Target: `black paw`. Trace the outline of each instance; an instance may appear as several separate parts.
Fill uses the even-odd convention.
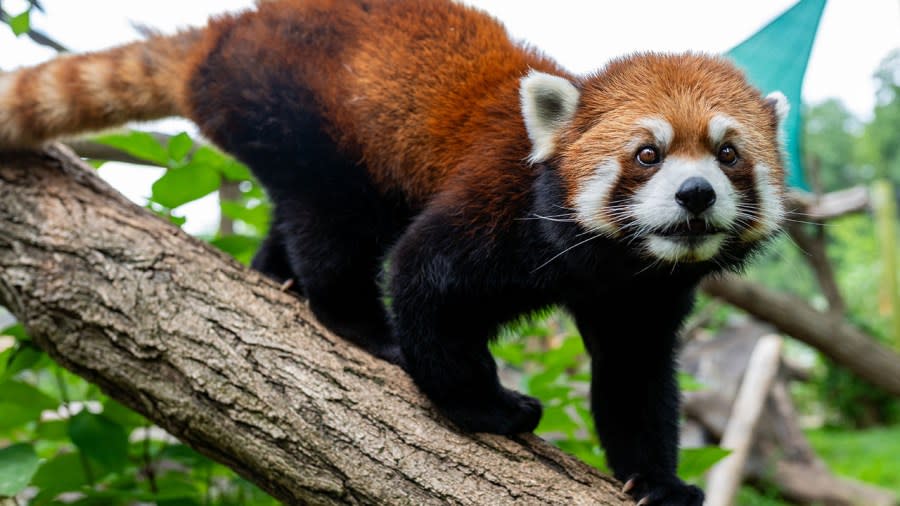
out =
[[[639,506],[702,506],[704,501],[704,492],[698,487],[687,484],[675,477],[668,477],[660,479],[654,479],[650,477],[645,477],[639,474],[635,474],[624,485],[623,492],[627,493],[636,500]]]
[[[531,432],[536,428],[541,418],[542,408],[539,400],[511,390],[502,389],[495,391],[495,395],[486,396],[482,393],[473,393],[473,397],[463,405],[440,406],[443,413],[462,429],[469,432],[484,432],[505,435],[510,435]]]

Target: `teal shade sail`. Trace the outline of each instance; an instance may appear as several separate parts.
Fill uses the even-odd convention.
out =
[[[787,183],[791,187],[808,190],[800,147],[802,131],[801,114],[801,93],[804,76],[826,0],[802,0],[776,18],[752,36],[727,52],[727,56],[745,71],[751,82],[766,94],[775,91],[781,91],[791,103],[791,109],[782,127],[785,143]]]

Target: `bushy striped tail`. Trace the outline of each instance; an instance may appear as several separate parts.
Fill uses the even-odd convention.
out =
[[[173,36],[152,36],[146,40],[99,52],[76,55],[66,55],[37,66],[0,74],[0,150],[35,147],[47,141],[61,137],[118,126],[133,120],[148,120],[184,114],[183,90],[191,57],[201,44],[204,31],[198,29],[182,32]]]

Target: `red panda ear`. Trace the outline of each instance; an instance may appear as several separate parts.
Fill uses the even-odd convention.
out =
[[[769,108],[777,124],[782,125],[790,110],[790,105],[787,99],[783,93],[779,91],[775,91],[766,96],[765,101],[766,106]]]
[[[558,133],[574,116],[580,96],[579,90],[565,78],[536,71],[532,71],[522,79],[520,89],[521,109],[527,131],[532,144],[532,149],[529,161],[533,163],[544,161],[550,158],[556,151],[556,138]]]

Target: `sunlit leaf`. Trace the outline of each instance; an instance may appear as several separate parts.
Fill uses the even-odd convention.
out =
[[[680,389],[685,392],[690,392],[703,390],[705,386],[702,382],[698,381],[693,375],[683,372],[678,372],[678,381]]]
[[[245,264],[249,264],[255,252],[259,247],[261,240],[260,238],[238,235],[231,235],[214,239],[211,244],[231,255],[239,261]]]
[[[687,480],[698,477],[707,471],[720,460],[730,454],[730,451],[716,446],[710,446],[701,448],[687,448],[680,451],[679,457],[678,476],[685,480]]]
[[[240,220],[247,224],[252,226],[261,232],[267,229],[271,210],[268,205],[258,204],[252,207],[240,202],[222,201],[221,206],[222,213],[226,216],[235,220]]]
[[[183,161],[193,147],[194,144],[190,137],[187,133],[183,132],[171,138],[168,143],[168,154],[170,159],[178,164]]]
[[[116,148],[138,158],[154,163],[160,166],[168,166],[169,158],[168,150],[163,146],[159,142],[154,136],[144,132],[133,131],[128,133],[116,134],[110,134],[99,136],[93,139],[96,142]]]
[[[220,176],[214,167],[198,162],[196,158],[182,167],[168,170],[165,174],[152,185],[152,200],[168,208],[173,209],[192,201],[197,200],[217,190],[220,185]]]
[[[15,338],[20,341],[25,341],[30,339],[24,327],[21,323],[17,323],[0,331],[0,335],[10,336]]]
[[[13,17],[9,18],[8,23],[14,33],[17,37],[28,32],[30,29],[30,11],[26,11]]]
[[[557,433],[568,434],[574,431],[577,427],[573,420],[566,411],[564,406],[545,406],[540,422],[535,432],[539,434],[548,433]]]

